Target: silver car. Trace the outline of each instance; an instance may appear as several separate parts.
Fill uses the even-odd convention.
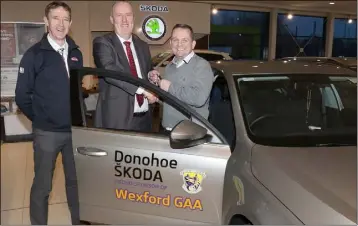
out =
[[[310,62],[314,62],[318,64],[332,64],[337,66],[342,67],[348,68],[354,71],[357,71],[357,58],[351,57],[285,57],[277,60],[286,61],[295,61]]]
[[[299,62],[225,62],[211,64],[216,76],[210,100],[210,115],[207,121],[189,106],[156,87],[131,76],[105,70],[86,68],[77,72],[78,76],[71,76],[72,85],[73,142],[79,189],[80,215],[83,221],[105,224],[261,224],[316,224],[345,225],[357,223],[357,118],[357,85],[351,80],[357,76],[350,70],[329,65],[318,65]],[[155,125],[151,133],[93,128],[91,119],[86,116],[79,83],[82,76],[88,74],[113,78],[145,88],[158,95],[160,99],[186,115],[187,119],[176,125],[168,135],[159,132],[160,114],[153,111]]]

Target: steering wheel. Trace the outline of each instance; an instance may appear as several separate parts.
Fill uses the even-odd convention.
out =
[[[252,121],[249,126],[251,128],[256,124],[261,121],[265,119],[270,118],[277,117],[277,115],[275,114],[265,114],[261,116]]]

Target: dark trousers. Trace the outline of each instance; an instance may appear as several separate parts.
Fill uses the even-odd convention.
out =
[[[145,112],[141,113],[134,113],[131,123],[130,129],[134,131],[145,132],[151,132],[152,128],[152,116],[151,112]]]
[[[80,225],[79,216],[79,209],[78,192],[76,172],[72,146],[72,137],[70,132],[52,132],[35,129],[33,130],[34,138],[33,142],[34,152],[34,170],[35,174],[31,190],[30,199],[30,219],[32,225],[47,225],[48,219],[48,203],[49,195],[52,189],[52,182],[55,165],[58,155],[61,151],[65,178],[67,200],[71,215],[72,224]]]

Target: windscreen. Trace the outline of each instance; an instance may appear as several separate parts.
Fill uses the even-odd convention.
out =
[[[257,143],[264,143],[269,145],[292,146],[315,146],[328,144],[337,145],[356,145],[357,135],[357,86],[354,81],[354,77],[342,76],[306,75],[288,75],[286,76],[245,76],[237,77],[237,82],[238,94],[248,133],[255,139]]]

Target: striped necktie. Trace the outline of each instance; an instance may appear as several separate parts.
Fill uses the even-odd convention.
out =
[[[63,48],[59,48],[61,49],[58,49],[59,54],[61,55],[64,62],[67,73],[68,77],[69,75],[69,74],[67,70],[66,61],[65,57],[64,56],[64,50],[66,49]]]
[[[124,43],[126,47],[126,50],[129,62],[130,69],[131,73],[134,77],[138,78],[138,76],[134,59],[132,51],[130,47],[131,42],[127,41],[124,42]],[[140,107],[143,105],[144,101],[144,95],[142,94],[136,94],[136,98],[139,106]]]

